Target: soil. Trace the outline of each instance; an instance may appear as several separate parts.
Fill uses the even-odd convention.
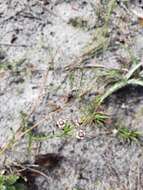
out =
[[[99,94],[103,92],[106,81],[98,79],[100,71],[95,66],[118,69],[129,69],[132,60],[142,60],[143,46],[143,30],[137,20],[136,16],[127,14],[123,8],[117,5],[111,16],[109,24],[109,35],[110,41],[109,46],[97,54],[88,54],[84,60],[85,52],[90,49],[90,45],[96,45],[100,37],[100,32],[95,38],[96,29],[103,25],[102,12],[104,16],[105,7],[99,6],[100,1],[94,0],[23,0],[0,0],[0,146],[2,151],[8,142],[13,143],[14,138],[19,139],[14,146],[8,146],[0,156],[0,165],[1,169],[11,166],[16,163],[23,163],[35,164],[37,156],[41,174],[36,175],[31,171],[25,174],[29,179],[28,189],[47,190],[143,190],[143,162],[142,139],[137,143],[128,143],[116,136],[111,132],[114,127],[122,126],[132,129],[143,131],[142,123],[143,121],[143,88],[134,86],[130,86],[120,90],[112,95],[105,101],[102,109],[110,116],[111,121],[103,127],[99,127],[95,124],[89,125],[83,125],[76,121],[79,121],[85,107]],[[32,141],[32,145],[28,145],[30,140],[28,135],[20,136],[25,128],[28,129],[36,125],[32,131],[33,135],[53,135],[51,139]],[[59,128],[58,122],[65,120],[74,127],[72,135],[58,137],[54,134],[61,134],[63,130]],[[81,130],[85,131],[85,137],[82,139],[77,138],[77,133]]]

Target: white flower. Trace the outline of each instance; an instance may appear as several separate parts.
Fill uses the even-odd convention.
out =
[[[82,139],[80,140],[84,139],[85,135],[85,131],[81,130],[77,131],[76,139],[77,138],[78,139]]]
[[[76,119],[75,122],[76,126],[79,127],[82,125],[82,121],[80,119]]]
[[[63,129],[65,125],[66,121],[67,120],[60,119],[57,121],[57,125],[59,129]]]
[[[113,129],[112,132],[114,135],[117,135],[118,131],[117,129]]]

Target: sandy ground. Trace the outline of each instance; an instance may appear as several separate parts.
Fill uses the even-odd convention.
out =
[[[0,157],[0,164],[2,169],[4,165],[10,165],[16,162],[21,163],[26,161],[33,162],[35,155],[51,153],[59,155],[59,162],[47,169],[45,165],[43,169],[47,177],[46,179],[42,176],[36,178],[34,189],[43,190],[135,190],[143,190],[143,163],[142,144],[134,143],[128,144],[107,131],[116,125],[121,125],[142,131],[143,111],[143,89],[132,87],[128,89],[124,89],[120,92],[114,95],[106,102],[105,109],[107,113],[111,115],[112,123],[108,124],[105,128],[99,128],[95,125],[91,126],[77,126],[77,122],[80,118],[83,109],[98,93],[103,91],[104,82],[98,80],[98,72],[93,68],[84,69],[88,65],[93,66],[100,65],[109,68],[127,68],[132,58],[142,59],[143,39],[142,30],[139,26],[135,17],[130,17],[122,8],[117,7],[111,16],[110,31],[110,47],[98,56],[89,56],[82,64],[83,68],[74,70],[69,70],[67,66],[74,66],[80,61],[90,44],[96,44],[97,38],[93,41],[97,27],[101,24],[97,15],[99,2],[95,0],[76,0],[55,1],[25,0],[0,0],[0,145],[2,149],[9,140],[14,139],[15,134],[20,135],[18,132],[23,127],[24,115],[28,116],[28,123],[26,127],[30,129],[33,125],[38,124],[32,132],[36,134],[53,134],[60,133],[62,130],[58,128],[57,123],[60,120],[66,120],[75,127],[72,136],[58,137],[43,141],[33,142],[29,151],[28,144],[28,135],[21,139],[13,148],[8,148]],[[85,131],[85,138],[82,140],[77,139],[77,134],[81,129]]]

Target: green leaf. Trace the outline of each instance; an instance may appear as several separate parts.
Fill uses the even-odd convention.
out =
[[[4,175],[0,175],[0,187],[4,184],[5,176]]]
[[[127,83],[132,85],[136,85],[143,86],[143,80],[137,79],[130,79]]]
[[[128,84],[128,81],[127,80],[123,80],[119,82],[118,82],[113,85],[108,89],[107,90],[100,98],[99,105],[109,96],[118,90],[124,87]]]
[[[132,67],[126,75],[125,77],[127,80],[131,78],[134,73],[138,68],[142,66],[142,63],[138,63],[137,65],[133,65]]]
[[[11,176],[6,176],[5,183],[8,185],[13,185],[15,182],[16,184],[16,182],[19,178],[19,176],[13,175],[9,175]]]

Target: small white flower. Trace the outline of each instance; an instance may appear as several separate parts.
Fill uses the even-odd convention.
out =
[[[81,119],[76,119],[75,122],[76,126],[79,127],[83,124],[82,123]]]
[[[77,131],[76,139],[77,138],[78,139],[82,139],[80,140],[84,139],[85,135],[85,131],[81,130]]]
[[[118,131],[117,129],[113,129],[112,132],[114,135],[117,135]]]
[[[57,121],[57,125],[59,129],[63,129],[65,125],[66,121],[67,120],[60,119]]]

